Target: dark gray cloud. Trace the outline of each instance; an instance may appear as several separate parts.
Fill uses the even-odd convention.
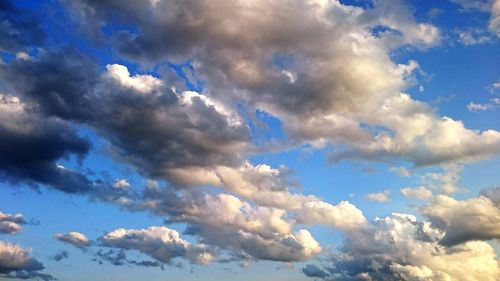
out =
[[[160,267],[163,271],[163,264],[157,261],[143,260],[134,260],[128,259],[124,250],[123,249],[115,250],[111,249],[107,251],[101,249],[96,252],[95,257],[93,260],[99,263],[103,263],[103,261],[109,262],[111,264],[117,266],[129,265],[133,265],[143,267]]]
[[[98,79],[98,74],[96,65],[89,57],[71,47],[64,47],[56,50],[44,51],[34,60],[15,60],[7,64],[0,66],[0,73],[2,78],[23,101],[37,108],[47,116],[53,116],[68,120],[85,120],[98,118],[95,113],[95,101],[91,95],[93,89]]]
[[[31,10],[16,7],[10,0],[0,1],[0,39],[0,51],[5,51],[14,52],[21,51],[29,47],[40,45],[46,37],[46,35],[41,25],[40,15]]]
[[[54,260],[56,261],[60,261],[64,259],[67,259],[69,257],[69,253],[68,252],[64,250],[61,250],[57,252],[53,257]]]
[[[215,165],[235,165],[241,161],[238,150],[244,153],[244,148],[250,139],[248,128],[240,121],[233,121],[237,116],[231,116],[218,104],[201,95],[190,93],[175,93],[161,80],[149,75],[132,76],[125,67],[118,65],[110,65],[102,75],[97,75],[95,65],[85,56],[70,47],[59,51],[45,53],[35,60],[18,60],[0,67],[0,71],[5,77],[5,82],[24,100],[38,109],[47,117],[63,119],[88,125],[110,141],[117,157],[137,167],[142,172],[151,177],[169,177],[169,169],[188,167],[209,167]],[[88,145],[77,152],[83,156],[88,149]],[[51,159],[55,160],[62,155],[58,154]]]
[[[84,192],[90,188],[92,184],[83,174],[58,166],[57,161],[72,155],[81,158],[88,152],[90,145],[88,140],[79,136],[74,128],[67,123],[57,118],[46,118],[34,112],[17,98],[12,96],[0,95],[0,137],[2,141],[0,145],[0,178],[12,182],[22,182],[30,184],[45,184],[66,192]]]
[[[302,267],[302,271],[306,276],[310,277],[325,278],[330,276],[330,273],[322,269],[315,265],[311,264],[307,264],[303,269]]]

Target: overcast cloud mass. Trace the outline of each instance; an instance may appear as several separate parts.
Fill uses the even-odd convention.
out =
[[[331,0],[222,1],[218,0],[82,0],[0,1],[0,279],[63,280],[173,280],[429,280],[489,281],[500,280],[500,178],[497,172],[500,168],[500,0],[471,1]]]

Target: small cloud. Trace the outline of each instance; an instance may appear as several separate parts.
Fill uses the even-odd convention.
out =
[[[365,194],[365,199],[369,201],[382,202],[386,202],[390,201],[390,192],[387,190],[383,191],[385,192],[377,193],[370,193],[366,195]]]
[[[57,261],[62,261],[60,260],[67,259],[69,257],[69,253],[67,251],[63,250],[60,251],[59,251],[54,255],[53,259]]]
[[[434,19],[438,17],[442,14],[443,14],[444,11],[441,9],[434,7],[430,9],[428,9],[430,10],[426,13],[427,17],[432,18]]]
[[[499,90],[500,90],[500,80],[496,82],[495,82],[491,85],[488,87],[488,89],[492,94]]]
[[[427,187],[420,186],[422,187],[414,188],[404,188],[400,190],[403,195],[408,198],[415,198],[421,200],[425,200],[430,199],[433,195],[432,191],[431,190],[426,188]]]
[[[118,179],[120,178],[116,179],[113,185],[115,188],[122,189],[126,189],[130,187],[130,183],[125,179]]]
[[[16,55],[16,59],[21,60],[30,60],[32,59],[30,55],[24,52],[17,52]]]
[[[471,102],[467,105],[467,109],[472,112],[494,110],[500,106],[500,98],[491,98],[488,103],[477,103]],[[500,87],[500,83],[498,86]]]
[[[322,269],[315,265],[311,264],[307,264],[303,269],[302,267],[302,272],[308,277],[321,278],[325,278],[330,276],[330,273]]]
[[[83,234],[78,232],[74,232],[64,233],[59,233],[55,235],[55,238],[60,241],[66,243],[70,244],[78,248],[85,248],[91,245],[92,242]]]
[[[411,174],[408,169],[407,169],[404,167],[391,167],[390,170],[393,173],[401,177],[407,177],[411,176]]]
[[[457,31],[458,37],[458,41],[463,44],[467,46],[482,44],[490,42],[492,38],[490,34],[488,34],[485,30],[478,28],[469,28],[469,29]]]
[[[23,218],[22,214],[5,214],[1,212],[0,213],[0,234],[14,234],[20,231],[21,231],[22,227],[21,225],[26,224],[26,223]]]

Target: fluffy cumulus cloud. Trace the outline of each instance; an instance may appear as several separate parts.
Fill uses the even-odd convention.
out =
[[[14,234],[18,232],[22,229],[22,225],[26,223],[23,218],[22,214],[5,214],[0,211],[0,234]]]
[[[485,196],[463,200],[457,200],[444,195],[438,195],[427,205],[421,208],[421,213],[428,218],[437,227],[445,231],[447,235],[439,242],[445,245],[454,245],[473,240],[488,240],[500,238],[500,209],[499,202],[489,198]]]
[[[200,236],[203,243],[217,246],[236,260],[241,259],[261,259],[281,261],[298,261],[312,258],[321,252],[321,246],[305,228],[293,232],[294,221],[288,217],[286,210],[268,207],[254,206],[234,196],[226,194],[208,195],[191,199],[187,196],[172,198],[174,195],[161,189],[152,190],[145,201],[146,207],[157,214],[170,216],[170,221],[177,222],[187,222],[191,223],[186,232],[188,234]],[[168,196],[172,203],[162,199]]]
[[[154,226],[144,229],[117,229],[108,233],[100,238],[100,242],[105,246],[129,250],[137,250],[163,263],[171,263],[174,258],[182,257],[193,263],[200,264],[207,264],[211,262],[215,259],[215,255],[208,246],[202,244],[198,245],[192,244],[187,241],[182,239],[177,231],[161,226]]]
[[[103,1],[98,3],[78,1],[68,3],[79,19],[87,23],[88,32],[95,35],[99,28],[106,25],[111,16],[119,21],[129,20],[136,24],[140,31],[117,30],[113,41],[118,51],[134,60],[148,62],[160,59],[180,60],[195,59],[193,65],[199,78],[205,81],[210,94],[226,100],[245,100],[249,108],[257,108],[279,118],[291,142],[308,143],[318,147],[332,142],[341,146],[331,155],[334,161],[349,158],[378,159],[402,157],[419,166],[454,161],[467,161],[489,156],[499,152],[500,134],[495,131],[476,132],[465,128],[460,121],[437,116],[430,107],[400,92],[410,84],[412,72],[419,66],[412,60],[405,64],[395,64],[389,56],[390,50],[402,46],[431,47],[439,43],[440,35],[437,28],[429,24],[417,22],[403,2],[377,1],[372,9],[345,6],[336,1],[308,1],[300,2],[276,1],[272,4],[261,1],[252,2],[236,1],[228,5],[224,3],[224,12],[216,7],[223,4],[219,1],[175,2],[168,3],[144,1],[143,6],[127,2]],[[366,130],[362,125],[386,128],[381,131]],[[273,11],[285,11],[278,20]],[[295,20],[299,14],[301,19],[300,27]],[[176,35],[175,42],[165,39]],[[373,32],[382,26],[384,32]]]
[[[20,246],[8,243],[4,241],[0,241],[0,277],[8,278],[29,279],[40,279],[46,281],[55,279],[51,276],[41,272],[45,267],[37,260],[31,256],[30,251]]]
[[[85,248],[91,245],[92,243],[85,235],[79,232],[71,231],[73,232],[63,233],[59,233],[55,235],[55,239],[56,239],[62,242],[67,243],[79,248]]]
[[[348,234],[339,252],[332,257],[332,264],[323,268],[314,265],[310,265],[304,268],[303,272],[310,277],[321,278],[328,280],[458,280],[462,281],[477,280],[497,280],[500,276],[500,268],[493,248],[488,243],[481,241],[473,241],[450,247],[441,245],[439,241],[443,238],[444,233],[441,229],[433,227],[430,222],[419,221],[412,215],[394,213],[384,218],[375,220],[368,230]]]

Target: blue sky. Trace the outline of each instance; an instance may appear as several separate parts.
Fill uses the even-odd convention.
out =
[[[0,3],[0,159],[0,279],[67,280],[168,280],[457,280],[498,280],[499,276],[500,227],[500,0],[402,1],[321,1],[116,1],[48,1],[4,1]]]

